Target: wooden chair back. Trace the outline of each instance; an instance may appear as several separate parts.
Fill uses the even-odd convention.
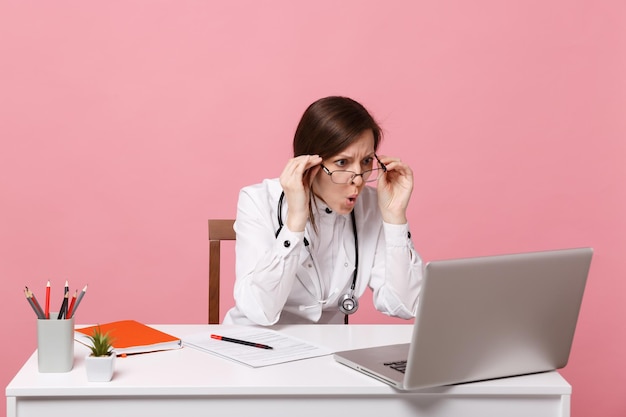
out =
[[[208,219],[208,226],[209,248],[209,267],[208,320],[208,324],[219,324],[220,304],[220,245],[222,240],[235,240],[236,236],[233,227],[234,223],[234,219]]]

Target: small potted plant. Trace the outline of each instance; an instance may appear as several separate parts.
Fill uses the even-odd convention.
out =
[[[102,333],[98,325],[93,331],[92,335],[88,336],[91,344],[88,346],[91,352],[87,357],[85,361],[88,381],[97,382],[107,382],[111,380],[114,372],[115,354],[113,350],[112,340],[108,332]]]

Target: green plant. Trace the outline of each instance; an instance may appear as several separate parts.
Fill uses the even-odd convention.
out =
[[[91,345],[89,347],[92,353],[91,356],[99,357],[108,356],[112,354],[113,347],[111,338],[108,332],[103,334],[100,329],[99,324],[93,331],[92,335],[88,336],[89,340],[91,341]]]

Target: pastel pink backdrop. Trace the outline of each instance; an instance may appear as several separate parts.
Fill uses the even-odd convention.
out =
[[[399,155],[414,168],[416,184],[409,216],[415,242],[425,260],[566,247],[594,246],[595,254],[569,365],[561,372],[573,386],[572,416],[623,416],[626,355],[624,284],[626,125],[626,7],[624,1],[329,1],[107,1],[0,1],[0,278],[2,282],[0,384],[3,388],[35,348],[35,318],[21,292],[26,284],[42,299],[45,281],[52,280],[55,308],[66,278],[74,290],[90,285],[76,318],[80,324],[132,318],[149,323],[202,323],[207,319],[207,218],[233,217],[239,188],[279,174],[290,153],[290,141],[299,116],[311,101],[330,94],[348,95],[366,104],[387,131],[381,153]],[[395,322],[375,312],[365,303],[354,322]]]

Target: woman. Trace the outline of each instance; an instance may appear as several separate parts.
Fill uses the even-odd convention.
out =
[[[240,193],[235,224],[236,238],[236,279],[234,293],[236,305],[226,315],[224,324],[347,323],[349,315],[357,310],[359,298],[369,286],[373,290],[375,308],[386,314],[408,319],[414,317],[422,275],[422,261],[412,245],[406,214],[413,186],[412,170],[399,159],[376,155],[381,138],[381,129],[363,106],[352,99],[341,97],[326,97],[311,104],[302,116],[293,141],[294,158],[288,161],[279,179],[266,180],[259,184],[243,188]],[[378,185],[369,188],[366,183]]]

